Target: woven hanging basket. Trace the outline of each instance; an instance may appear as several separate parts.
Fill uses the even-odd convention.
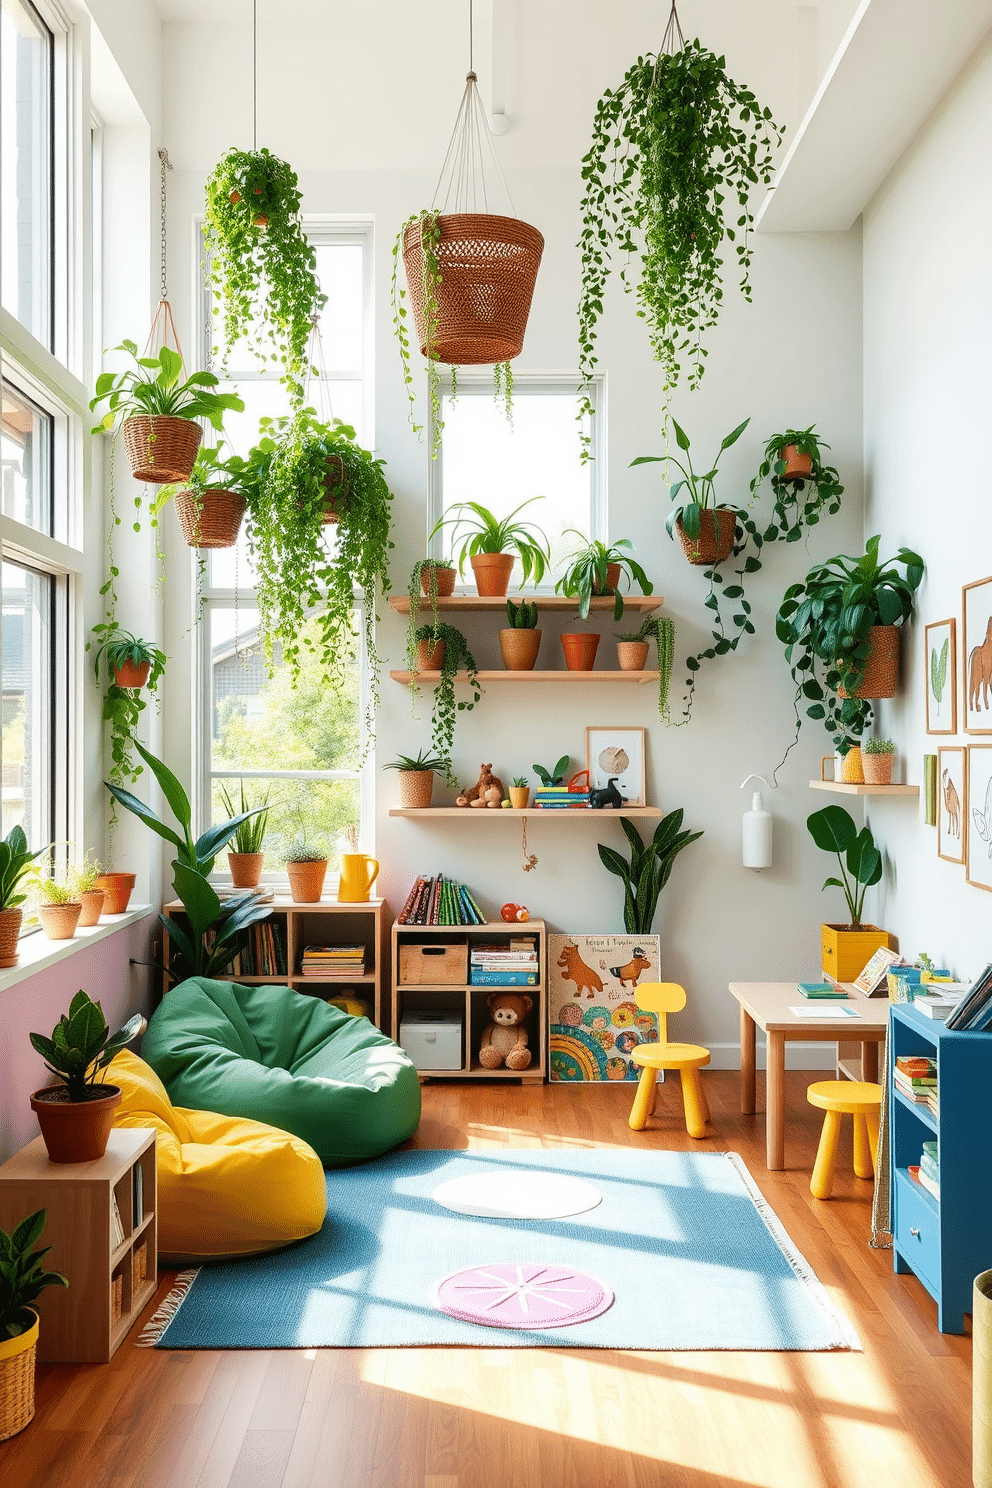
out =
[[[187,546],[201,549],[230,548],[236,545],[246,505],[245,498],[236,492],[228,490],[210,490],[194,493],[188,489],[176,493],[175,506],[180,526]]]
[[[152,416],[136,415],[127,419],[122,426],[123,442],[135,479],[158,484],[170,484],[190,479],[202,437],[202,429],[196,421],[170,416]]]
[[[348,488],[347,477],[342,460],[339,456],[329,456],[327,460],[328,472],[325,484],[328,498],[324,509],[323,520],[324,525],[336,524],[346,505]]]
[[[735,510],[722,509],[703,509],[700,514],[700,534],[697,540],[692,538],[685,532],[680,519],[676,521],[675,526],[679,539],[688,562],[695,566],[715,564],[725,561],[733,549],[737,518]]]
[[[872,626],[869,635],[870,653],[865,664],[863,681],[854,694],[856,698],[873,700],[890,698],[896,695],[899,681],[899,626]],[[846,699],[849,695],[842,685],[838,689],[838,696]]]
[[[5,1441],[24,1429],[34,1417],[35,1410],[34,1393],[36,1353],[39,1329],[36,1312],[33,1325],[25,1332],[0,1343],[0,1441]]]
[[[417,338],[422,353],[436,361],[452,365],[485,365],[510,361],[521,353],[537,273],[544,247],[544,236],[535,228],[515,218],[483,213],[441,214],[437,220],[440,239],[437,248],[441,281],[436,290],[438,309],[436,332],[432,345],[428,348],[424,309],[423,256],[420,221],[412,223],[404,232],[403,255]]]

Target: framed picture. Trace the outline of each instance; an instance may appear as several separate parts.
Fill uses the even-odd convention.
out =
[[[966,863],[968,845],[966,811],[968,800],[968,750],[963,747],[944,747],[938,750],[938,856],[948,861],[960,864]]]
[[[992,734],[992,577],[963,586],[962,604],[964,639],[963,656],[963,678],[965,711],[964,732],[976,734]]]
[[[645,765],[645,740],[646,730],[642,727],[586,727],[586,753],[590,790],[605,788],[612,779],[627,806],[646,806]]]
[[[969,745],[967,749],[967,819],[962,829],[967,836],[966,881],[972,885],[992,892],[992,745]]]
[[[548,984],[550,1080],[571,1083],[637,1082],[640,1071],[630,1057],[638,1043],[659,1041],[658,1016],[638,1009],[636,999],[637,983],[660,981],[660,935],[601,934],[548,935]]]
[[[952,618],[925,626],[926,720],[926,733],[931,734],[955,734],[957,730],[957,684],[956,621]]]

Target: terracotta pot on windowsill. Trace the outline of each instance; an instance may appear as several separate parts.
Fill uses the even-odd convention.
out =
[[[44,933],[49,940],[67,940],[73,938],[82,910],[82,903],[78,900],[59,904],[39,904],[38,913]]]
[[[9,907],[0,910],[0,970],[16,966],[18,962],[18,939],[24,913],[20,907]]]
[[[259,887],[264,860],[264,853],[247,853],[227,852],[233,887],[239,889],[255,889]]]
[[[293,902],[300,904],[318,903],[321,898],[328,865],[328,861],[324,859],[312,861],[288,862],[286,866]]]
[[[77,927],[84,928],[96,925],[102,912],[105,900],[105,892],[102,888],[88,891],[82,891],[79,896],[82,908]]]
[[[132,873],[116,872],[109,872],[97,878],[96,887],[105,891],[105,897],[102,915],[125,914],[135,883],[136,875]]]

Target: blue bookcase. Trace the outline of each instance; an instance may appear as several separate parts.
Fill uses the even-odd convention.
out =
[[[971,1312],[973,1278],[992,1263],[992,1033],[954,1032],[905,1003],[891,1008],[889,1066],[890,1145],[892,1177],[893,1255],[895,1272],[913,1272],[937,1301],[939,1329],[947,1333],[964,1333],[964,1315]],[[894,1085],[895,1058],[910,1055],[937,1058],[939,1115],[905,1097]],[[938,1140],[940,1179],[940,1201],[909,1176],[908,1167],[919,1163],[924,1140]]]

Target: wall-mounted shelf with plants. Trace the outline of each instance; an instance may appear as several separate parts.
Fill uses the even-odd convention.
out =
[[[518,683],[597,682],[602,683],[620,682],[637,684],[658,683],[660,673],[656,670],[634,671],[596,671],[592,670],[574,671],[565,670],[547,671],[535,671],[479,670],[470,677],[466,671],[459,671],[454,676],[454,680],[464,682],[477,681],[485,683],[501,682]],[[442,672],[435,671],[392,671],[388,674],[392,680],[408,685],[412,682],[436,683],[442,678]]]
[[[488,821],[507,818],[537,818],[556,821],[591,820],[600,822],[611,817],[624,818],[661,818],[664,814],[663,808],[646,806],[634,807],[625,806],[617,809],[610,808],[602,811],[589,809],[557,810],[534,807],[519,809],[508,807],[496,810],[473,811],[455,807],[389,808],[388,816],[468,821]]]
[[[859,784],[828,780],[809,780],[810,788],[834,793],[861,796],[886,796],[919,797],[919,787],[907,784],[893,784],[885,785]]]
[[[485,612],[505,611],[507,600],[502,596],[454,595],[450,597],[438,597],[436,602],[438,611]],[[624,610],[648,613],[664,605],[663,595],[624,595]],[[539,594],[530,598],[536,598],[540,611],[576,612],[575,598]],[[592,596],[589,607],[591,612],[614,612],[615,598],[611,596]],[[407,614],[410,609],[410,595],[393,595],[387,603],[396,613]],[[516,596],[514,603],[527,603],[527,596]],[[423,603],[429,606],[430,601],[425,599]]]

